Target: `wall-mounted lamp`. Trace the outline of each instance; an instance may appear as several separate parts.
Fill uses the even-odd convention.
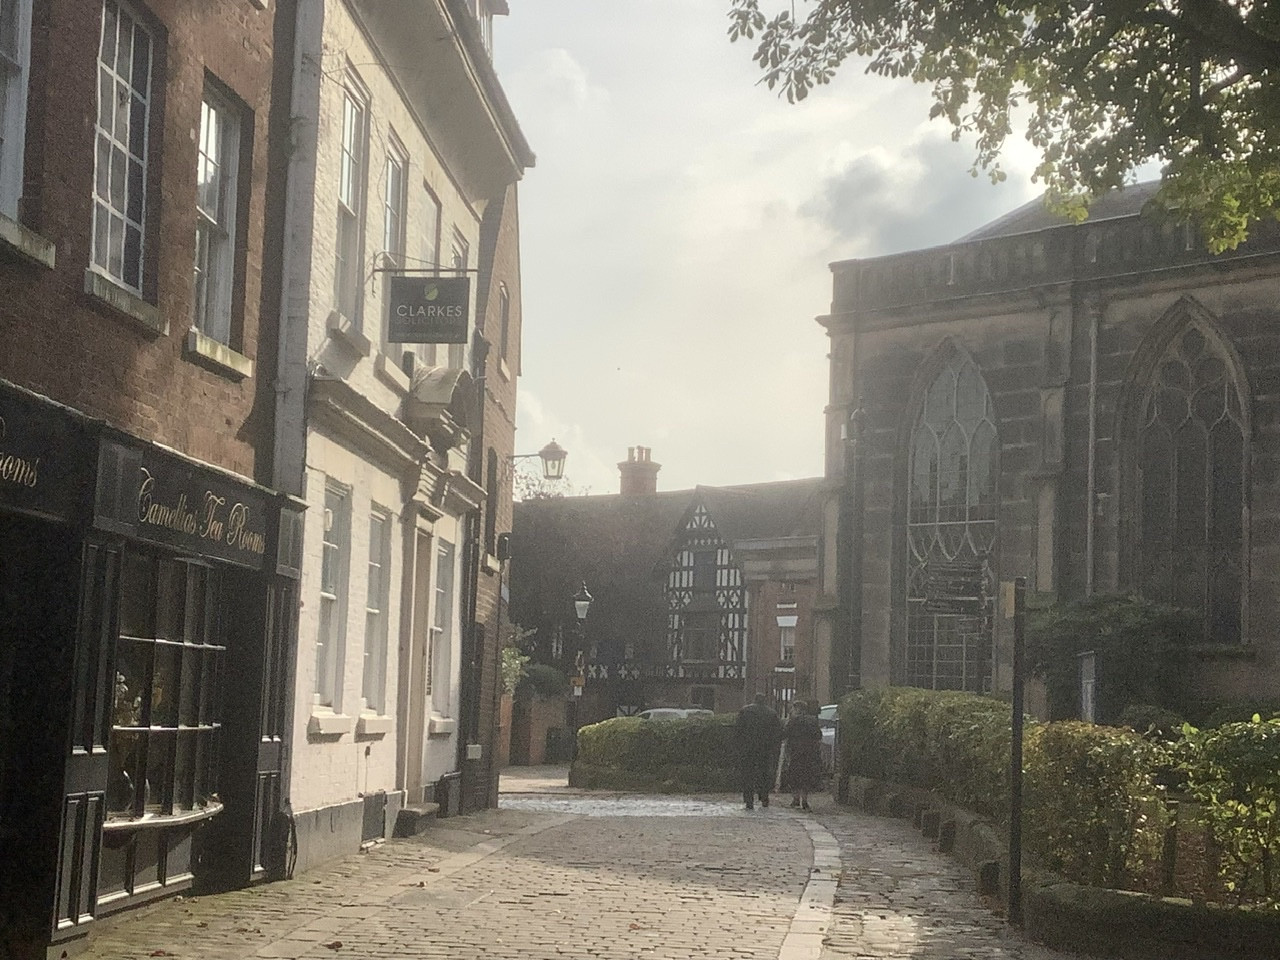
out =
[[[538,457],[542,460],[543,478],[550,480],[558,480],[563,478],[565,461],[567,457],[567,451],[553,439],[535,454],[511,455],[506,459],[513,464],[515,460]]]

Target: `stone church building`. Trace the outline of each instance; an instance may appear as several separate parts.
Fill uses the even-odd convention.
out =
[[[1011,627],[996,584],[1026,575],[1029,589],[1066,599],[1128,591],[1193,610],[1200,626],[1190,676],[1195,697],[1256,700],[1280,690],[1280,230],[1265,224],[1238,250],[1211,256],[1195,231],[1142,212],[1157,186],[1148,183],[1102,198],[1085,224],[1066,224],[1035,201],[950,245],[835,264],[832,312],[820,319],[831,339],[831,388],[826,425],[826,471],[833,493],[826,512],[821,593],[842,600],[818,627],[819,642],[832,645],[831,690],[891,684],[997,693],[1011,688]],[[985,616],[933,613],[925,607],[926,586],[933,572],[963,566],[980,570],[989,598]]]

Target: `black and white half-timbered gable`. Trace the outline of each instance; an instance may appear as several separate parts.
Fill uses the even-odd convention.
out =
[[[734,559],[730,544],[723,538],[705,504],[698,501],[687,515],[678,534],[671,567],[666,581],[668,676],[713,681],[743,679],[747,618],[747,600],[741,569]]]

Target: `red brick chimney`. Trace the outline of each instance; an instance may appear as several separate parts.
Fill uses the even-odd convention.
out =
[[[651,449],[643,446],[628,447],[628,459],[618,464],[620,475],[620,494],[624,496],[636,496],[656,493],[656,477],[661,465],[651,460]]]

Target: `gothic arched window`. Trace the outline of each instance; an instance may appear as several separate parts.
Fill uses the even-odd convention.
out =
[[[993,646],[990,610],[981,615],[940,614],[927,611],[926,599],[930,574],[945,565],[963,564],[978,568],[990,582],[997,537],[999,443],[990,394],[983,377],[972,360],[955,350],[928,389],[910,437],[908,477],[906,634],[898,681],[913,686],[986,692],[991,688]],[[988,582],[987,596],[995,595]]]
[[[1245,467],[1247,457],[1241,395],[1228,354],[1215,335],[1193,323],[1171,341],[1155,368],[1142,405],[1139,426],[1138,470],[1140,523],[1139,562],[1140,586],[1144,596],[1193,611],[1200,619],[1203,641],[1232,644],[1241,641]]]

